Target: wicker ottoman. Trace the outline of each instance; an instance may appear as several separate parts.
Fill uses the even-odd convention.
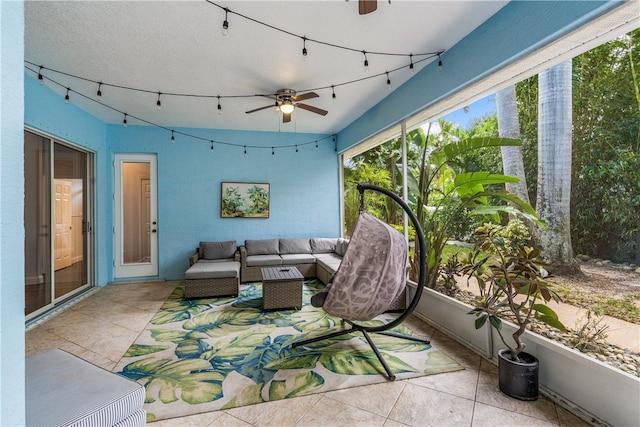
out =
[[[274,268],[261,268],[263,289],[263,309],[267,310],[291,308],[302,309],[303,282],[304,278],[297,268],[293,267],[276,267]]]
[[[201,260],[191,266],[185,273],[185,298],[200,298],[224,296],[237,296],[239,292],[240,262],[235,261],[215,262],[208,262]]]

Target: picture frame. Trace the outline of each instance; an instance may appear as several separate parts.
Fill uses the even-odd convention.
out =
[[[221,218],[269,218],[270,208],[270,183],[221,182]]]

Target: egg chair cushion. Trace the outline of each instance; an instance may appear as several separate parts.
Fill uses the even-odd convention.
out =
[[[341,264],[336,272],[322,307],[328,313],[349,320],[369,320],[384,312],[406,287],[408,252],[408,245],[404,236],[393,228],[366,212],[362,212],[360,215]]]

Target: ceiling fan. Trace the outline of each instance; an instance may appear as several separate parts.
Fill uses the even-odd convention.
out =
[[[309,92],[296,96],[296,91],[289,89],[279,89],[274,96],[263,95],[267,97],[275,100],[275,107],[283,113],[283,123],[291,122],[291,115],[296,107],[324,116],[329,113],[328,111],[312,106],[299,102],[301,101],[318,97],[320,96],[314,92]],[[247,111],[246,114],[248,114],[269,108],[273,108],[274,104],[271,104],[266,106]]]

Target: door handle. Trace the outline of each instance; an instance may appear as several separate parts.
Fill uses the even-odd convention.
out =
[[[151,233],[155,233],[158,231],[155,229],[150,230],[153,232]]]

